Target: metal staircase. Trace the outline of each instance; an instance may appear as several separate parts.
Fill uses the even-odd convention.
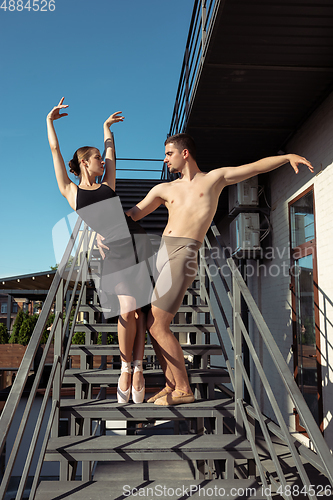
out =
[[[200,492],[199,485],[204,491],[214,479],[214,486],[227,491],[238,485],[234,479],[236,459],[247,462],[249,479],[238,479],[240,489],[254,488],[249,498],[261,498],[258,483],[254,480],[253,453],[249,441],[243,436],[223,433],[223,418],[233,416],[234,404],[231,398],[214,399],[216,383],[222,385],[231,381],[226,369],[209,368],[209,356],[222,354],[222,347],[208,343],[210,333],[216,330],[211,322],[199,321],[198,315],[209,316],[209,306],[200,299],[200,280],[196,279],[189,290],[172,327],[173,332],[181,339],[184,353],[187,358],[189,380],[197,399],[196,403],[174,407],[160,407],[149,403],[120,405],[114,397],[106,395],[107,388],[116,386],[120,371],[114,367],[108,368],[105,364],[96,369],[89,368],[94,355],[115,356],[119,353],[117,345],[104,346],[91,344],[100,332],[116,332],[116,325],[104,323],[77,324],[74,329],[86,332],[86,345],[71,346],[68,355],[80,353],[81,367],[64,371],[63,384],[75,384],[75,400],[60,400],[60,418],[69,420],[70,436],[54,437],[48,441],[45,456],[46,461],[60,461],[60,482],[43,482],[37,491],[36,499],[51,499],[60,493],[78,497],[83,495],[86,487],[94,498],[104,498],[108,490],[108,498],[117,498],[124,493],[123,487],[127,484],[134,493],[144,488],[143,483],[153,491],[161,487],[173,490],[192,487],[193,497]],[[175,469],[179,467],[176,461],[185,461],[192,472],[192,478],[183,478],[175,489],[172,470],[168,478],[163,472],[163,481],[150,478],[151,463],[161,462],[161,472],[167,462],[173,461]],[[155,390],[164,385],[164,376],[157,364],[152,346],[148,344],[145,350],[145,368],[144,372],[146,387]],[[93,476],[99,475],[99,462],[103,462],[105,475],[105,462],[111,462],[108,471],[109,478],[114,477],[112,469],[117,461],[125,463],[123,478],[115,480],[101,480],[91,483]],[[118,422],[137,423],[134,428],[128,425],[126,435],[108,435],[104,423]],[[143,477],[133,483],[126,473],[126,463],[138,462]],[[158,424],[162,421],[172,421],[174,425],[174,435],[160,433]],[[77,476],[77,462],[82,462],[82,482],[77,493],[78,483],[69,481]],[[85,312],[89,306],[94,313],[100,309],[97,303],[81,305]],[[154,423],[148,434],[141,432],[138,423],[148,425]],[[101,388],[98,398],[91,399],[93,385]],[[92,422],[99,423],[97,432],[94,436]],[[185,424],[181,433],[179,423]],[[170,498],[178,498],[176,491]]]
[[[117,179],[117,186],[116,191],[121,200],[122,205],[125,211],[131,208],[145,197],[149,190],[158,183],[164,181],[160,181],[145,179],[137,179],[133,180],[121,179]],[[159,234],[161,235],[166,225],[168,214],[166,209],[162,204],[157,210],[140,221],[140,223],[145,230],[150,234]]]
[[[289,471],[283,465],[284,457],[278,456],[273,442],[275,435],[284,443],[293,461],[295,472],[308,498],[315,499],[316,495],[304,466],[304,459],[328,478],[328,489],[333,483],[333,458],[294,380],[233,260],[217,258],[214,249],[222,247],[216,226],[212,226],[201,249],[199,273],[189,289],[171,327],[181,343],[186,361],[190,383],[196,395],[196,403],[171,407],[163,407],[148,403],[119,405],[116,401],[115,389],[120,372],[116,344],[107,345],[107,333],[116,333],[116,323],[103,320],[96,293],[89,280],[89,269],[99,263],[94,246],[94,234],[78,220],[48,295],[2,414],[0,424],[1,450],[5,447],[10,428],[18,417],[17,412],[48,316],[55,301],[55,319],[27,400],[1,483],[0,498],[14,498],[6,493],[17,457],[25,456],[25,464],[15,498],[46,500],[75,499],[115,499],[136,497],[177,499],[228,496],[239,499],[271,498],[276,491],[285,499],[298,498],[299,494],[291,488]],[[276,366],[288,394],[306,426],[312,445],[312,450],[299,443],[286,425],[241,317],[241,295],[246,302],[266,346],[272,365]],[[243,361],[243,343],[248,345],[252,363],[256,368],[276,416],[274,423],[262,414]],[[21,443],[42,377],[47,353],[54,346],[54,360],[44,392],[29,449],[23,449]],[[145,351],[145,380],[148,393],[164,385],[164,378],[148,339]],[[43,464],[48,461],[59,462],[59,481],[40,481]],[[76,330],[85,333],[85,345],[72,345],[72,337]],[[266,443],[269,457],[263,455],[257,445],[258,428]],[[227,264],[232,281],[228,284],[221,271]],[[246,385],[251,398],[251,404],[244,402],[243,393]],[[73,367],[73,356],[80,356],[79,367]],[[34,456],[36,461],[28,487],[29,474]],[[227,354],[226,341],[232,345],[232,357]],[[212,356],[223,361],[214,365]],[[99,332],[102,337],[102,344],[97,344]],[[226,303],[232,312],[230,321]],[[212,274],[212,266],[220,271]],[[116,426],[124,430],[117,433]]]

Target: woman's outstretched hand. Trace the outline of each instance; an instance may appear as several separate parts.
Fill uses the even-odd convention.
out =
[[[108,127],[108,128],[114,123],[116,123],[124,120],[124,116],[120,116],[122,112],[120,111],[118,112],[116,112],[111,115],[110,116],[105,122],[104,125]]]
[[[47,118],[53,121],[65,116],[68,116],[68,113],[64,113],[60,114],[60,111],[68,107],[68,105],[63,105],[64,97],[62,97],[58,105],[53,108],[47,116]]]

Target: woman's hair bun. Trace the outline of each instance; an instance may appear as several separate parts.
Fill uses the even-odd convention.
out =
[[[91,146],[85,146],[80,148],[74,153],[72,160],[69,163],[70,172],[77,176],[81,176],[81,171],[80,162],[83,160],[88,161],[90,157],[94,152],[97,149]]]
[[[70,172],[77,176],[80,176],[80,172],[81,173],[79,164],[77,152],[76,151],[72,159],[72,160],[69,161],[69,164]]]

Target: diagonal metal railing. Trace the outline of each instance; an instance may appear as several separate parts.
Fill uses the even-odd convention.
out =
[[[333,486],[333,458],[313,417],[295,381],[233,259],[225,259],[220,235],[214,225],[207,234],[200,256],[200,296],[207,301],[230,375],[235,401],[236,432],[243,432],[244,427],[252,447],[263,487],[267,487],[269,481],[277,488],[282,487],[282,496],[287,500],[293,498],[271,436],[273,433],[286,443],[308,497],[312,500],[316,497],[302,461],[302,456],[328,478]],[[23,472],[16,494],[16,500],[22,500],[43,423],[47,424],[29,498],[33,500],[37,487],[49,435],[58,435],[60,391],[74,328],[74,323],[69,331],[70,312],[75,308],[74,317],[78,314],[79,305],[84,298],[90,256],[89,251],[93,245],[94,234],[89,233],[87,226],[80,232],[82,220],[78,219],[68,245],[53,282],[0,419],[1,449],[4,446],[21,399],[48,318],[55,300],[56,309],[54,322],[28,398],[0,487],[0,498],[4,499],[18,454],[26,426],[39,385],[50,346],[54,341],[54,360],[32,437],[28,448]],[[241,310],[241,296],[245,301],[268,352],[271,365],[275,366],[288,394],[302,419],[314,451],[299,443],[286,424],[264,368],[242,319]],[[252,364],[256,369],[275,415],[276,423],[268,419],[262,412],[243,360],[243,343],[248,346]],[[251,419],[257,419],[275,468],[277,479],[267,471],[256,448]],[[233,360],[228,359],[225,330],[233,350]],[[231,287],[221,271],[226,265],[233,280]],[[232,320],[228,322],[228,315],[225,311],[224,302],[229,303],[232,310]],[[251,398],[251,404],[245,404],[243,397],[245,385]],[[213,300],[217,304],[222,320],[216,317],[213,306]],[[47,411],[47,404],[52,394],[51,410]],[[212,266],[220,271],[212,274]],[[73,248],[76,254],[72,258]],[[69,300],[68,291],[72,294]]]
[[[0,418],[0,440],[1,452],[4,448],[15,417],[19,418],[18,408],[34,362],[46,324],[55,302],[55,314],[54,321],[31,387],[6,466],[0,486],[0,500],[4,498],[8,489],[15,464],[19,456],[22,463],[22,454],[26,452],[24,468],[16,494],[16,500],[22,500],[43,423],[48,420],[47,427],[40,453],[29,499],[33,499],[35,494],[42,466],[47,441],[50,434],[58,435],[60,391],[63,377],[75,324],[75,319],[68,336],[69,324],[72,310],[77,300],[74,316],[76,318],[82,297],[85,292],[85,284],[87,280],[89,261],[92,254],[88,252],[93,248],[95,234],[89,230],[86,224],[81,232],[82,220],[79,216],[62,259],[59,265],[22,361]],[[52,344],[54,344],[54,359],[43,398],[41,402],[38,416],[28,450],[22,450],[22,441],[43,374],[48,353]],[[51,412],[47,413],[47,405],[52,395]]]
[[[54,278],[22,361],[0,417],[0,454],[4,451],[13,423],[18,426],[13,445],[10,443],[6,450],[7,454],[10,452],[0,484],[0,500],[5,498],[16,462],[24,463],[23,469],[16,495],[16,500],[21,500],[24,494],[29,475],[38,450],[37,462],[29,499],[34,499],[42,468],[46,448],[50,433],[53,437],[58,435],[59,431],[60,397],[62,383],[67,365],[72,337],[75,330],[75,323],[81,304],[86,302],[86,284],[92,276],[89,267],[91,263],[95,238],[95,233],[84,224],[82,229],[83,220],[78,217],[67,246]],[[42,379],[47,358],[52,344],[54,344],[54,359],[43,398],[41,402],[32,437],[26,450],[22,450],[22,441],[27,431],[28,421],[32,413],[40,383]],[[51,330],[36,372],[33,376],[32,386],[29,390],[28,398],[24,397],[24,390],[28,382],[46,325],[54,306],[55,303],[55,316]],[[20,416],[19,404],[27,399],[22,416]],[[74,310],[73,321],[70,328],[71,315]],[[40,441],[42,431],[44,435],[41,446]],[[51,397],[51,409],[47,408]],[[46,431],[41,429],[46,422]]]
[[[216,18],[219,11],[222,0],[195,0],[190,25],[181,71],[169,133],[171,135],[184,131],[186,127],[196,89],[199,81],[207,50]]]
[[[312,500],[316,498],[316,491],[310,481],[302,460],[303,458],[328,478],[331,484],[329,488],[331,495],[333,484],[333,457],[313,416],[295,380],[235,262],[232,258],[226,257],[223,242],[216,226],[212,225],[206,236],[200,255],[200,266],[201,296],[207,301],[216,329],[217,335],[224,353],[231,378],[235,401],[235,409],[236,431],[241,432],[245,425],[248,438],[252,445],[256,462],[263,486],[267,485],[267,476],[284,499],[297,498],[302,488],[292,490],[283,471],[283,465],[280,461],[271,437],[273,433],[287,445],[299,478],[303,485],[303,491]],[[242,318],[241,302],[243,298],[252,317],[267,352],[266,366],[275,367],[285,390],[301,418],[311,443],[312,449],[308,448],[295,438],[294,431],[289,428],[285,421],[264,367],[263,360],[260,360],[255,347]],[[251,360],[251,365],[260,379],[268,400],[274,413],[276,423],[264,416],[244,362],[244,344],[248,347]],[[258,421],[273,463],[277,477],[265,470],[257,452],[248,419],[254,419]],[[225,344],[228,336],[234,354],[233,367],[228,358]],[[251,398],[251,405],[245,403],[243,395],[245,386]],[[231,309],[232,320],[228,321],[225,304]],[[229,286],[224,270],[228,270],[231,281]],[[214,301],[219,311],[219,320],[216,319],[216,310],[213,306]]]

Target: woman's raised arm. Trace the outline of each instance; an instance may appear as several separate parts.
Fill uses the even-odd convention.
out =
[[[116,112],[111,115],[104,123],[103,127],[104,133],[105,161],[105,171],[103,179],[103,182],[107,183],[115,191],[116,168],[115,151],[113,137],[110,128],[112,124],[124,120],[124,116],[120,116],[121,112]]]
[[[73,189],[74,183],[69,179],[64,161],[60,151],[60,148],[53,121],[68,115],[67,113],[60,113],[61,110],[67,108],[69,105],[63,105],[64,97],[60,100],[59,104],[52,109],[47,116],[47,125],[48,139],[52,154],[54,167],[58,186],[61,193],[68,201],[71,207],[75,210],[75,201],[76,191]]]

